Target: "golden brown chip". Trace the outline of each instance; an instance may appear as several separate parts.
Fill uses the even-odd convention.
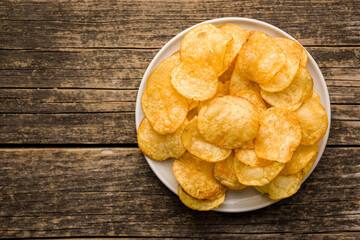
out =
[[[252,167],[245,164],[236,158],[234,160],[234,170],[239,181],[241,183],[248,186],[262,186],[267,184],[271,182],[280,172],[283,168],[285,164],[278,162],[272,162],[271,164],[261,167]]]
[[[258,131],[259,127],[258,114],[256,109],[252,103],[245,99],[240,97],[228,95],[228,96],[219,97],[212,100],[201,108],[198,117],[198,128],[200,133],[206,140],[226,149],[233,149],[238,148],[254,138]]]
[[[140,124],[137,135],[139,147],[144,154],[150,158],[154,160],[161,161],[165,160],[169,158],[177,158],[183,155],[186,150],[181,141],[181,136],[188,122],[187,118],[178,129],[173,133],[162,135],[154,131],[149,122],[145,117]]]
[[[223,191],[224,186],[221,184],[214,178],[213,173],[214,164],[209,162],[204,161],[200,159],[188,152],[187,152],[179,158],[174,161],[172,169],[175,177],[178,182],[184,190],[190,195],[195,198],[200,199],[214,199],[217,195]]]
[[[189,61],[184,61],[174,68],[171,75],[171,81],[175,89],[182,95],[187,98],[195,100],[204,100],[212,98],[215,94],[218,86],[218,80],[216,74],[213,70],[212,67],[201,62],[193,61],[187,60]]]
[[[316,159],[316,158],[318,151],[318,145],[316,142],[316,144],[308,146],[306,146],[300,145],[296,150],[293,155],[291,160],[285,164],[285,166],[281,173],[283,175],[291,175],[296,173],[302,170],[312,159]]]
[[[229,94],[229,86],[230,82],[229,81],[223,82],[219,81],[218,83],[218,87],[216,93],[213,98],[220,97],[224,96]],[[198,113],[201,110],[202,106],[209,102],[211,99],[203,101],[202,100],[199,104],[198,109]]]
[[[271,37],[262,32],[256,31],[251,31],[247,41],[243,45],[239,53],[237,62],[239,66],[240,75],[244,76],[248,79],[254,81],[258,83],[265,83],[271,81],[274,77],[284,66],[286,61],[286,57],[280,47],[275,43]]]
[[[247,187],[239,182],[234,170],[234,154],[231,154],[229,157],[222,161],[216,163],[213,172],[215,178],[222,184],[231,189],[235,190],[239,190],[243,189]]]
[[[221,161],[227,158],[231,154],[231,150],[227,149],[223,149],[207,141],[202,137],[198,131],[198,126],[197,118],[193,118],[186,127],[182,135],[181,139],[184,146],[189,152],[201,159],[205,161],[212,162],[216,162]]]
[[[300,66],[305,67],[306,67],[308,59],[308,56],[306,50],[303,48],[302,54],[300,62]]]
[[[229,89],[229,93],[232,95],[238,95],[236,94],[244,90],[252,90],[256,92],[260,92],[260,88],[258,83],[249,80],[240,72],[239,65],[241,64],[237,63],[236,63],[232,74],[231,77]]]
[[[260,112],[266,111],[267,109],[267,107],[260,94],[259,93],[252,90],[243,90],[234,95],[236,95],[242,97],[248,100],[255,105]]]
[[[260,119],[260,128],[258,133],[255,139],[255,146],[254,144],[256,155],[260,158],[276,161],[284,163],[289,162],[294,152],[300,143],[302,134],[300,124],[295,114],[286,109],[278,108],[270,108],[264,113],[262,115]]]
[[[299,120],[302,128],[303,136],[302,134],[301,145],[312,145],[320,141],[325,134],[327,130],[328,124],[328,120],[325,109],[323,107],[320,103],[320,99],[317,93],[313,92],[312,96],[306,100],[303,104],[296,112],[297,117]]]
[[[310,161],[302,170],[303,177],[306,177],[310,172],[316,160],[316,157],[314,157],[314,158],[310,160]]]
[[[254,149],[249,149],[241,148],[239,149],[235,149],[235,155],[238,160],[247,165],[253,167],[264,167],[274,162],[269,160],[259,158],[257,157],[255,152]]]
[[[197,60],[212,66],[218,76],[220,76],[230,65],[232,61],[227,55],[227,49],[231,48],[233,41],[232,36],[226,33],[213,25],[208,23],[204,23],[197,26],[190,30],[184,37],[181,43],[180,49],[181,59],[184,61],[191,59]]]
[[[232,73],[233,73],[236,63],[237,59],[237,57],[236,57],[231,64],[227,70],[220,76],[218,77],[219,81],[224,82],[230,81]]]
[[[271,81],[260,83],[260,88],[269,92],[273,92],[282,91],[290,85],[294,78],[298,70],[301,57],[302,57],[303,51],[302,46],[295,41],[290,39],[284,38],[273,38],[273,39],[283,51],[286,57],[286,62],[279,72],[275,75]]]
[[[296,193],[299,189],[301,185],[302,181],[302,174],[303,173],[299,172],[296,174],[285,176],[281,175],[277,176],[274,180],[267,185],[258,187],[256,185],[255,189],[262,193],[266,193],[268,194],[270,199],[275,200],[277,200],[289,197]]]
[[[212,200],[200,200],[193,197],[188,194],[179,186],[178,189],[178,195],[182,203],[186,206],[194,210],[203,211],[208,211],[218,207],[220,205],[225,201],[225,198],[226,194],[222,193],[217,197]]]
[[[313,84],[313,80],[308,72],[305,67],[300,67],[297,74],[294,79],[288,87],[281,91],[277,92],[269,92],[261,89],[261,95],[266,102],[275,107],[285,108],[291,111],[297,110],[301,105],[304,100],[311,96],[312,92]]]

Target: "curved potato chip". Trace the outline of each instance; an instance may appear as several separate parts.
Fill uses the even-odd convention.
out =
[[[218,207],[220,205],[225,201],[225,197],[226,195],[227,194],[223,193],[216,198],[212,200],[200,200],[193,197],[188,194],[179,186],[178,189],[178,194],[179,198],[184,205],[194,210],[203,211],[208,211]]]
[[[303,48],[302,54],[300,62],[300,66],[305,67],[306,67],[308,59],[308,56],[306,50]]]
[[[285,164],[278,162],[273,162],[270,164],[263,167],[252,167],[245,164],[236,158],[234,160],[234,170],[239,181],[241,183],[248,186],[261,186],[265,185],[269,183],[280,173],[283,168]]]
[[[254,138],[258,131],[259,127],[258,114],[256,108],[247,100],[243,98],[235,96],[231,96],[226,96],[220,97],[212,100],[201,108],[198,117],[198,128],[200,133],[206,140],[226,149],[231,149],[238,148]]]
[[[215,163],[215,166],[213,172],[215,178],[222,184],[231,189],[235,190],[239,190],[243,189],[247,187],[239,182],[234,170],[234,154],[231,154],[229,157],[222,161]]]
[[[277,92],[269,92],[261,89],[261,95],[266,102],[275,107],[285,108],[291,111],[297,110],[301,105],[304,100],[311,96],[313,87],[313,80],[308,72],[305,67],[300,67],[297,74],[294,79],[288,87],[281,91]]]
[[[220,76],[218,77],[219,81],[224,82],[230,81],[232,73],[233,73],[236,63],[237,57],[236,57],[231,64],[227,70]]]
[[[262,32],[256,31],[251,31],[247,41],[243,45],[239,53],[237,62],[239,66],[240,75],[245,76],[250,80],[254,81],[258,83],[265,83],[271,81],[278,72],[282,69],[286,62],[286,57],[282,50],[273,40],[273,39],[266,34]]]
[[[226,56],[226,52],[229,47],[233,44],[232,36],[226,33],[215,26],[209,23],[205,23],[197,26],[190,30],[184,37],[181,43],[180,49],[181,59],[184,61],[188,60],[189,58],[197,60],[205,63],[212,66],[218,76],[220,76],[230,65],[232,61]]]
[[[286,109],[278,108],[270,108],[264,113],[262,115],[260,119],[260,128],[258,133],[255,139],[255,144],[254,144],[256,155],[260,158],[276,161],[284,163],[289,162],[294,152],[300,143],[302,134],[300,124],[295,114]]]
[[[260,112],[266,111],[267,109],[267,107],[260,94],[259,93],[252,90],[243,90],[234,95],[236,95],[242,97],[248,100],[255,105]]]
[[[316,160],[316,157],[315,157],[310,160],[310,161],[302,170],[303,177],[306,177],[310,172]]]
[[[182,62],[177,66],[173,69],[171,76],[171,81],[175,89],[182,95],[187,98],[195,100],[206,100],[211,98],[215,95],[218,85],[218,80],[216,74],[213,70],[212,67],[201,62],[191,61],[193,60],[188,60]]]
[[[254,149],[247,149],[241,148],[239,149],[235,149],[235,157],[243,163],[251,167],[264,167],[274,162],[265,159],[262,159],[257,157],[255,152]]]
[[[186,153],[174,161],[172,169],[175,177],[178,182],[184,190],[186,192],[193,197],[199,199],[214,199],[217,195],[223,191],[224,187],[214,178],[213,173],[214,164],[209,162],[204,161],[200,159],[188,152]]]
[[[236,62],[235,67],[231,76],[229,89],[229,93],[232,95],[238,95],[236,94],[244,90],[252,90],[256,92],[260,92],[260,88],[258,83],[248,80],[245,76],[240,73],[239,67],[239,63],[237,63]]]
[[[257,185],[255,188],[257,190],[261,193],[266,193],[270,196],[268,197],[273,200],[277,200],[289,197],[296,193],[299,189],[301,185],[302,181],[302,174],[303,173],[299,172],[296,174],[285,176],[281,175],[277,176],[274,180],[267,185],[258,187]]]
[[[150,158],[154,160],[161,161],[165,160],[169,158],[177,158],[183,155],[186,150],[181,141],[181,137],[187,124],[188,124],[187,118],[180,127],[173,133],[162,135],[154,131],[149,122],[145,117],[140,124],[138,130],[137,138],[139,147],[144,154]]]
[[[302,128],[303,136],[302,134],[301,145],[312,145],[315,143],[320,141],[325,134],[327,130],[328,126],[328,120],[325,109],[323,107],[320,103],[320,99],[316,92],[313,92],[312,96],[306,100],[300,108],[295,112],[300,122]]]
[[[231,154],[231,150],[226,149],[222,149],[212,143],[208,142],[202,137],[198,131],[198,126],[197,118],[194,118],[186,127],[181,137],[182,142],[185,148],[192,154],[205,161],[210,162],[216,162],[221,161],[227,158]]]
[[[290,85],[294,78],[298,70],[300,62],[303,52],[302,46],[295,41],[290,39],[284,38],[273,38],[276,44],[281,48],[284,53],[286,57],[286,62],[279,72],[275,75],[271,81],[260,83],[260,88],[265,90],[269,92],[273,92],[282,91]]]
[[[312,159],[316,158],[318,151],[318,145],[316,142],[316,144],[308,146],[301,145],[297,148],[292,157],[290,161],[286,163],[284,168],[281,173],[283,175],[291,175],[296,173],[302,170]]]

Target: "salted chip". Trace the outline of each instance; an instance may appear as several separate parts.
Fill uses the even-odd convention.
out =
[[[222,148],[231,149],[239,148],[247,142],[252,140],[258,132],[259,126],[258,114],[256,109],[252,103],[245,99],[240,97],[227,95],[229,96],[218,97],[212,100],[201,108],[198,117],[198,128],[201,135],[208,141],[213,143]]]
[[[277,92],[269,92],[261,89],[261,95],[264,100],[272,106],[276,107],[285,108],[291,111],[297,110],[301,105],[303,101],[311,96],[313,87],[313,80],[311,76],[308,72],[305,67],[300,67],[297,74],[294,79],[288,87],[281,91]]]
[[[179,198],[184,205],[194,210],[203,211],[208,211],[216,208],[222,204],[225,200],[226,193],[221,193],[219,196],[212,200],[200,200],[193,197],[188,194],[179,186],[178,189],[178,194]]]
[[[280,108],[270,108],[264,113],[262,115],[260,119],[260,128],[258,133],[255,139],[255,144],[254,144],[256,155],[260,158],[276,161],[284,163],[289,162],[294,152],[300,143],[301,139],[302,133],[299,121],[294,113],[288,110]]]
[[[209,23],[205,23],[197,26],[190,30],[184,37],[181,43],[180,50],[181,58],[184,62],[190,59],[194,59],[198,61],[203,62],[213,67],[215,71],[217,76],[220,76],[230,65],[232,61],[227,55],[231,52],[227,53],[227,49],[230,48],[233,43],[233,39],[232,36],[226,33],[215,26]]]
[[[248,100],[255,105],[260,112],[266,111],[267,109],[267,107],[260,94],[259,93],[252,90],[243,90],[239,92],[236,95],[244,98]]]
[[[300,62],[300,66],[305,67],[306,67],[308,59],[308,55],[306,50],[303,48],[302,54]]]
[[[325,109],[323,107],[320,102],[320,98],[316,92],[313,92],[312,96],[306,100],[303,104],[295,113],[300,122],[302,128],[303,136],[302,134],[301,145],[312,145],[315,143],[320,141],[325,134],[328,127],[328,120]]]
[[[278,72],[282,69],[286,62],[286,57],[282,50],[273,40],[273,39],[266,34],[262,32],[256,31],[251,31],[247,41],[243,45],[239,53],[237,62],[239,65],[240,74],[247,77],[247,79],[254,81],[261,84],[271,81]]]
[[[218,83],[217,76],[210,65],[205,64],[201,62],[191,60],[187,60],[182,62],[177,66],[173,69],[171,76],[171,81],[175,89],[182,95],[187,98],[195,100],[204,100],[212,98],[215,94],[217,89]]]
[[[150,158],[154,160],[161,161],[171,158],[177,158],[184,154],[186,150],[181,141],[181,137],[187,124],[188,124],[187,118],[178,129],[173,133],[161,135],[154,131],[149,122],[145,117],[140,124],[137,135],[139,147],[144,154]]]
[[[215,178],[222,184],[231,189],[235,190],[239,190],[243,189],[247,187],[239,182],[234,170],[234,154],[231,154],[229,157],[222,161],[215,163],[215,166],[213,172]]]
[[[204,161],[195,156],[188,152],[186,153],[174,161],[172,169],[175,177],[178,182],[184,190],[186,192],[193,197],[199,199],[214,199],[217,195],[223,191],[224,186],[221,184],[214,178],[213,173],[214,164],[209,162]]]
[[[316,160],[316,157],[314,157],[314,158],[310,160],[310,161],[302,170],[303,177],[306,177],[310,172]]]
[[[263,167],[271,164],[274,161],[265,160],[267,159],[262,159],[257,157],[255,152],[254,149],[249,149],[241,148],[239,149],[235,149],[235,157],[243,163],[251,167]]]
[[[231,76],[229,89],[229,93],[232,95],[236,95],[240,92],[244,90],[252,90],[256,92],[260,92],[260,88],[258,83],[251,81],[250,80],[246,78],[246,76],[241,73],[239,67],[240,63],[236,63],[235,67]]]
[[[278,162],[272,162],[271,164],[261,167],[252,167],[245,164],[236,158],[235,157],[234,164],[234,170],[237,177],[240,183],[241,183],[248,186],[262,186],[267,184],[271,182],[281,171],[284,167],[285,164]]]
[[[186,127],[182,135],[181,139],[184,146],[189,152],[201,159],[205,161],[212,162],[216,162],[221,161],[227,158],[231,154],[231,150],[219,148],[218,146],[205,140],[200,134],[197,127],[198,123],[197,118],[193,118]]]
[[[283,51],[286,57],[286,62],[284,66],[280,70],[273,78],[271,81],[260,83],[260,88],[269,92],[275,92],[282,91],[290,85],[294,78],[298,70],[301,57],[302,57],[303,51],[302,46],[295,41],[290,39],[284,38],[273,38],[273,39]]]
[[[316,158],[318,151],[318,143],[315,143],[317,144],[307,146],[301,145],[297,148],[292,157],[290,161],[286,163],[284,168],[281,173],[283,175],[289,175],[294,174],[302,170],[311,160],[316,159]]]
[[[267,185],[263,186],[256,186],[255,189],[259,191],[261,193],[266,193],[268,194],[270,199],[275,200],[277,200],[289,197],[296,193],[299,189],[301,185],[302,181],[302,174],[303,173],[299,172],[296,174],[285,176],[281,175],[277,176],[274,180]]]

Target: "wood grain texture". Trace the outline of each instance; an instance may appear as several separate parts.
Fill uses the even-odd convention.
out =
[[[211,212],[196,212],[185,207],[154,175],[139,150],[135,148],[108,148],[106,149],[4,149],[0,151],[2,162],[0,169],[0,180],[1,184],[0,195],[2,202],[0,206],[0,232],[2,237],[48,237],[77,235],[104,236],[137,236],[156,237],[161,236],[184,237],[200,237],[206,234],[210,237],[242,236],[248,234],[248,238],[258,232],[267,239],[282,234],[307,236],[337,232],[348,232],[343,236],[356,237],[360,228],[360,185],[358,179],[359,166],[357,160],[360,153],[360,148],[327,148],[316,170],[296,195],[264,209],[248,213],[234,214]]]

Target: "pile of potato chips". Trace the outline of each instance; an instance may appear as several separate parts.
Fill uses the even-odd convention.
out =
[[[138,144],[143,153],[151,159],[159,161],[174,159],[173,172],[179,184],[178,193],[180,200],[190,208],[202,211],[214,209],[224,202],[227,189],[240,190],[253,185],[259,192],[268,194],[269,198],[275,200],[288,197],[296,193],[301,185],[303,176],[308,174],[316,158],[318,151],[318,143],[324,135],[328,126],[328,119],[319,97],[313,90],[313,80],[306,69],[307,53],[296,41],[284,38],[273,38],[262,32],[247,30],[229,23],[219,27],[210,24],[202,24],[195,27],[184,36],[180,50],[160,63],[147,80],[146,89],[142,96],[142,106],[145,116],[138,129]]]

